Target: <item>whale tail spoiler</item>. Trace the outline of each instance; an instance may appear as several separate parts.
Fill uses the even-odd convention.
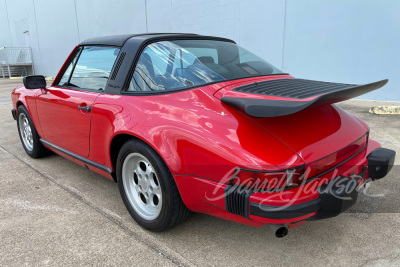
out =
[[[276,79],[266,81],[253,83],[238,87],[232,90],[228,96],[223,95],[221,99],[222,102],[235,108],[253,117],[276,117],[289,115],[300,111],[315,105],[326,105],[343,101],[354,98],[380,88],[384,86],[388,81],[387,79],[372,83],[361,85],[336,83],[299,79]],[[235,92],[241,93],[235,98]]]

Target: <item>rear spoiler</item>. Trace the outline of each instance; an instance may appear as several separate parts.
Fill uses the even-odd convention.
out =
[[[363,85],[346,84],[316,81],[300,79],[275,79],[246,85],[233,89],[231,93],[239,92],[241,97],[227,96],[222,96],[221,101],[226,104],[231,106],[253,117],[276,117],[289,115],[305,109],[311,106],[320,105],[326,105],[343,101],[359,96],[380,88],[384,86],[388,81],[388,79]]]

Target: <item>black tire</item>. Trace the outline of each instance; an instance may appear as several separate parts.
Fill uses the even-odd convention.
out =
[[[185,205],[182,200],[177,187],[171,173],[166,165],[159,155],[150,147],[142,141],[131,139],[124,144],[120,150],[118,155],[116,168],[117,172],[117,180],[121,196],[127,209],[135,221],[144,228],[152,231],[159,232],[164,231],[180,223],[187,218],[190,213],[190,211]],[[132,153],[142,155],[147,159],[155,173],[161,187],[162,195],[162,200],[161,209],[154,219],[148,220],[136,212],[129,199],[126,190],[130,190],[130,187],[124,186],[123,171],[123,165],[128,156],[134,154]]]
[[[49,154],[51,152],[45,147],[44,147],[40,140],[40,138],[36,130],[28,111],[27,110],[25,106],[21,105],[18,107],[17,114],[17,125],[18,131],[22,145],[24,149],[29,156],[33,158],[40,158]],[[32,135],[32,147],[30,148],[25,144],[22,136],[20,124],[20,117],[22,116],[26,116],[24,117],[28,120]]]

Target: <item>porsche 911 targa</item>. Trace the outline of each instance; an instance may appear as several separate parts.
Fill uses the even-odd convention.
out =
[[[51,85],[47,86],[44,76],[26,76],[23,85],[14,89],[12,93],[13,111],[23,148],[33,158],[43,157],[52,151],[117,182],[126,208],[139,225],[153,231],[163,231],[183,221],[191,211],[209,214],[233,221],[255,226],[270,224],[276,226],[276,236],[286,236],[288,229],[308,221],[333,217],[346,210],[356,202],[360,187],[364,184],[385,177],[394,163],[395,151],[381,148],[379,143],[369,138],[369,128],[362,120],[333,104],[376,90],[386,84],[387,80],[361,85],[326,82],[294,78],[239,46],[229,39],[191,34],[138,34],[93,38],[82,42],[74,48]]]

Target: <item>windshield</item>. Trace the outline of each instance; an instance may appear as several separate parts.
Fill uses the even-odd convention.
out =
[[[148,91],[171,90],[186,88],[210,83],[249,77],[276,74],[282,74],[281,71],[264,60],[235,44],[230,42],[210,40],[177,40],[175,41],[165,41],[153,43],[147,46],[143,51],[137,63],[128,91]]]

